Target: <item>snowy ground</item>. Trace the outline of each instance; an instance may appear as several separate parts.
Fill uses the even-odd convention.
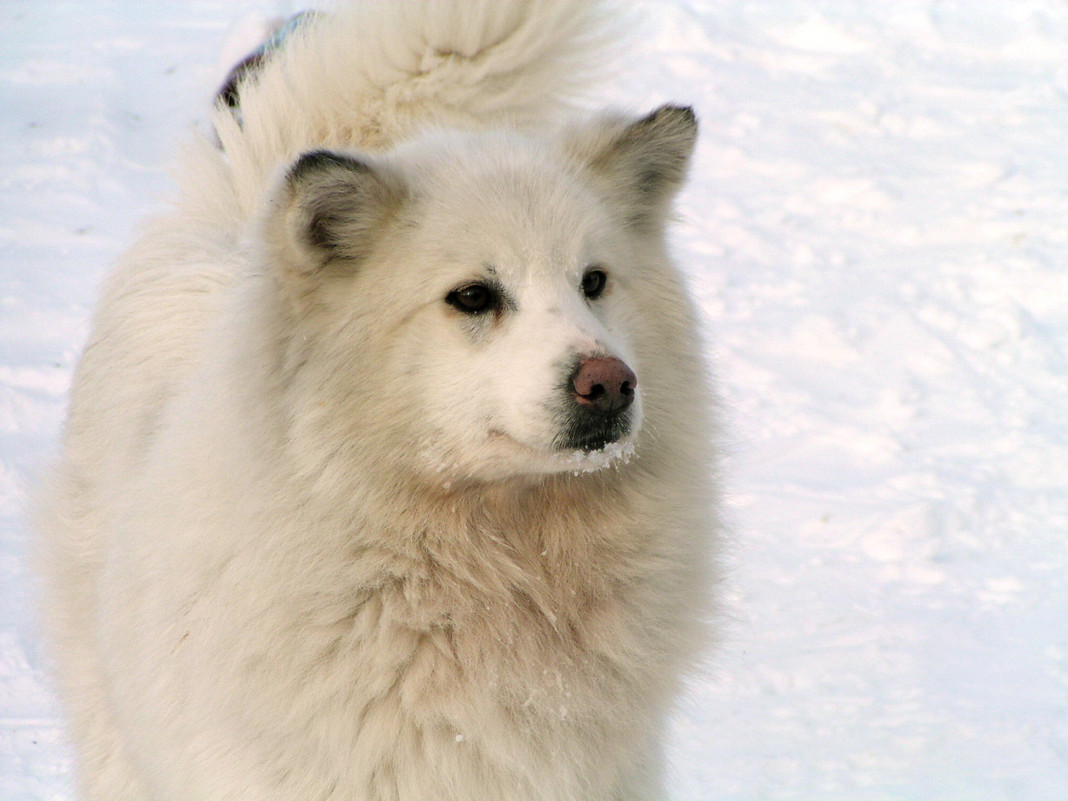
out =
[[[671,747],[674,800],[775,799],[1043,801],[1068,797],[1068,6],[1063,0],[857,0],[696,0],[651,4],[647,35],[606,96],[645,109],[670,98],[694,103],[703,121],[703,138],[676,242],[707,320],[708,341],[725,396],[730,452],[726,477],[736,542],[729,561],[731,622],[709,672],[696,680],[680,707]],[[292,10],[276,2],[4,2],[0,4],[0,649],[0,799],[70,799],[69,756],[34,632],[23,491],[55,443],[73,363],[86,333],[95,287],[138,221],[166,193],[165,163],[211,91],[220,46],[233,22],[251,10]]]

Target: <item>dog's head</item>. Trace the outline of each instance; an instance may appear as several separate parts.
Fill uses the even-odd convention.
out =
[[[669,313],[657,277],[663,226],[675,193],[683,181],[697,131],[690,109],[666,106],[639,120],[603,117],[561,133],[548,142],[535,142],[516,133],[431,134],[388,154],[375,156],[318,151],[302,155],[283,178],[266,219],[266,252],[284,316],[286,385],[293,394],[296,430],[313,423],[330,431],[339,451],[350,448],[441,475],[443,480],[478,480],[600,467],[632,452],[643,424],[646,361],[655,350],[656,315]]]

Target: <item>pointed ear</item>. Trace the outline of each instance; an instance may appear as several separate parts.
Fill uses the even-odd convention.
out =
[[[405,192],[398,177],[364,159],[319,149],[300,156],[291,167],[278,188],[266,225],[267,242],[280,271],[282,283],[301,295],[309,294],[325,275],[349,271],[369,255],[384,228],[403,203]]]
[[[667,215],[670,204],[685,179],[697,134],[697,120],[691,107],[665,105],[637,120],[605,116],[565,136],[565,148],[573,157],[577,157],[601,187],[609,203],[619,209],[626,224],[639,228],[662,224]]]

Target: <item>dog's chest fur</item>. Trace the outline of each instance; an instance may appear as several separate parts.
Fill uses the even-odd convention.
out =
[[[548,499],[530,498],[544,508],[524,530],[502,528],[505,520],[483,510],[456,512],[451,529],[376,538],[357,534],[345,547],[345,559],[319,560],[313,572],[294,572],[276,588],[290,597],[264,600],[274,609],[283,603],[290,611],[285,628],[258,640],[270,644],[239,669],[263,682],[263,697],[271,699],[257,728],[266,741],[279,712],[315,734],[309,741],[329,744],[330,751],[357,755],[344,762],[355,777],[420,770],[442,775],[475,764],[486,776],[487,786],[500,786],[517,767],[551,761],[565,752],[574,771],[553,770],[559,780],[600,783],[604,754],[633,748],[639,727],[620,725],[642,718],[658,684],[658,660],[649,653],[655,621],[645,612],[651,590],[641,578],[649,556],[633,543],[611,543],[588,518],[596,510],[544,507]],[[337,760],[324,760],[324,770],[336,770]]]

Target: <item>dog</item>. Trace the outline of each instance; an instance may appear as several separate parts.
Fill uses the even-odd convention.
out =
[[[86,798],[102,801],[634,801],[664,798],[662,732],[681,681],[709,640],[719,529],[715,483],[715,402],[701,352],[695,310],[664,237],[698,134],[692,109],[669,104],[643,114],[574,111],[604,56],[612,8],[590,0],[448,0],[357,3],[307,16],[238,72],[213,112],[214,136],[197,136],[181,158],[176,207],[151,222],[103,286],[89,341],[76,370],[61,453],[37,500],[44,619]]]

